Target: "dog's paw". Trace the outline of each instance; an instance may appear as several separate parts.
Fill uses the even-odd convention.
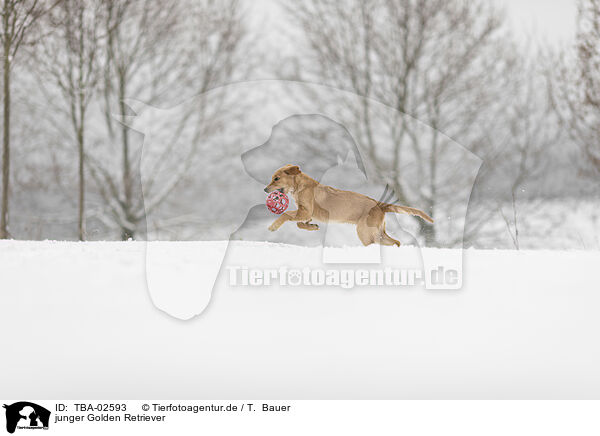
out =
[[[268,231],[275,232],[280,226],[274,223],[272,224],[268,227]]]
[[[319,226],[316,224],[312,224],[308,222],[298,222],[297,225],[298,228],[310,231],[319,230]]]

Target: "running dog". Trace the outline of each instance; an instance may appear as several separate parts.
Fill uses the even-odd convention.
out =
[[[287,221],[295,221],[300,229],[309,230],[319,230],[319,225],[310,222],[314,219],[323,222],[334,222],[356,224],[359,240],[366,246],[374,243],[400,246],[400,242],[387,234],[385,230],[385,213],[391,212],[407,214],[417,216],[433,224],[433,219],[423,211],[409,207],[380,202],[362,194],[349,191],[340,190],[320,183],[300,171],[297,165],[288,164],[278,169],[273,175],[270,184],[265,187],[264,191],[268,193],[278,190],[292,195],[298,207],[296,211],[289,211],[284,213],[270,225],[269,230],[276,231]]]

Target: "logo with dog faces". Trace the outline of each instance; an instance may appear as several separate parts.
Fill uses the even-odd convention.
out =
[[[51,412],[47,409],[37,404],[31,402],[22,401],[7,405],[3,405],[6,417],[6,428],[7,432],[12,434],[17,430],[31,430],[42,429],[47,430],[49,427],[49,423]]]
[[[189,319],[201,313],[210,303],[213,288],[220,277],[226,282],[229,266],[260,268],[318,269],[324,265],[339,265],[353,269],[376,264],[383,272],[386,268],[424,271],[424,289],[460,289],[462,285],[462,241],[471,192],[482,160],[449,138],[409,116],[375,101],[337,89],[313,84],[283,81],[257,81],[232,85],[245,105],[259,97],[251,109],[241,115],[220,114],[220,130],[204,143],[208,150],[217,150],[231,140],[227,133],[242,129],[247,135],[237,152],[206,153],[202,156],[215,155],[221,169],[217,171],[211,159],[199,159],[190,171],[189,187],[197,177],[197,188],[206,193],[206,198],[191,199],[174,217],[152,205],[150,189],[158,186],[152,166],[144,162],[160,155],[169,126],[183,133],[176,135],[184,151],[195,139],[179,128],[184,111],[180,106],[168,109],[158,109],[130,101],[136,116],[127,118],[126,124],[145,135],[140,166],[141,187],[146,200],[146,222],[193,222],[193,230],[175,239],[191,241],[184,243],[151,242],[164,237],[149,234],[146,252],[146,271],[148,290],[156,307],[180,319]],[[340,220],[351,224],[334,224],[315,213],[289,220],[295,214],[302,213],[306,202],[295,192],[293,182],[287,189],[290,199],[289,209],[277,216],[267,209],[265,188],[274,182],[274,173],[287,164],[325,188],[314,193],[312,200],[325,214],[341,212]],[[409,138],[418,138],[424,143],[439,142],[436,160],[439,176],[433,177],[420,158],[424,150],[411,146]],[[191,99],[186,104],[209,108],[222,97],[218,88]],[[329,188],[355,193],[350,198],[330,199],[319,198]],[[352,216],[364,196],[376,204],[357,218]],[[369,111],[369,131],[353,121],[353,115]],[[452,280],[438,280],[439,271],[449,272]],[[435,202],[434,196],[443,193],[452,201]],[[299,253],[297,257],[286,264],[285,252]],[[294,97],[300,95],[319,95],[316,99]],[[243,129],[243,125],[252,125],[252,129]]]

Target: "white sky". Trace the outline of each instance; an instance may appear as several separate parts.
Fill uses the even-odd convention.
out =
[[[577,11],[577,4],[576,0],[495,0],[497,4],[507,9],[508,18],[515,31],[523,37],[532,37],[540,41],[546,41],[550,43],[558,43],[567,41],[574,37]]]
[[[500,7],[506,9],[508,21],[508,25],[512,27],[516,34],[525,41],[532,39],[536,43],[547,43],[552,45],[568,43],[574,36],[577,11],[577,0],[484,0],[496,3]],[[243,0],[248,10],[252,11],[250,15],[253,29],[266,36],[278,53],[286,49],[282,46],[281,35],[288,27],[278,0]]]

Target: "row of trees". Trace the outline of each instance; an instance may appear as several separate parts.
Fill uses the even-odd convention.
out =
[[[596,181],[600,175],[600,0],[583,0],[578,3],[578,21],[575,50],[568,50],[562,53],[565,62],[560,63],[550,70],[551,88],[551,94],[556,112],[559,116],[563,127],[585,158],[583,171]]]
[[[3,65],[3,136],[2,159],[2,196],[0,208],[0,239],[8,238],[9,187],[10,183],[10,147],[11,95],[11,71],[16,58],[22,46],[30,42],[29,38],[41,16],[48,10],[44,2],[36,0],[27,1],[13,0],[5,0],[2,6],[2,26],[0,36],[0,41],[2,45]]]
[[[544,52],[513,39],[503,14],[488,1],[438,0],[312,0],[285,3],[283,19],[295,25],[286,27],[296,50],[284,60],[265,52],[247,28],[249,19],[235,0],[216,2],[209,0],[57,0],[51,3],[32,0],[3,0],[1,41],[4,55],[2,198],[0,238],[9,237],[8,217],[11,176],[11,141],[19,145],[23,140],[11,132],[11,73],[19,70],[21,83],[32,87],[29,114],[44,106],[44,137],[52,137],[50,151],[58,179],[72,176],[77,179],[78,238],[86,238],[87,196],[93,195],[99,204],[97,217],[109,228],[118,230],[123,239],[134,237],[145,221],[148,205],[155,209],[165,202],[188,175],[195,160],[209,158],[210,137],[220,125],[216,108],[191,103],[178,117],[180,124],[165,130],[164,149],[151,157],[145,171],[142,161],[142,138],[128,127],[130,116],[137,112],[131,96],[152,106],[175,106],[182,96],[198,95],[224,84],[249,78],[256,58],[278,77],[328,85],[362,97],[360,105],[341,96],[337,106],[345,124],[355,126],[360,134],[356,139],[381,183],[390,185],[401,203],[416,205],[438,219],[457,216],[456,194],[471,189],[471,181],[453,157],[453,144],[457,142],[484,161],[473,195],[469,218],[465,237],[471,242],[481,238],[492,216],[501,215],[515,247],[519,247],[520,212],[519,199],[524,190],[541,194],[566,156],[573,157],[580,169],[569,173],[572,185],[597,180],[600,169],[600,0],[580,0],[576,46]],[[443,224],[431,226],[418,221],[418,232],[428,245],[452,245],[450,226],[442,236]],[[172,160],[177,136],[191,129],[190,147]],[[285,99],[320,99],[319,94],[281,97]],[[77,156],[77,174],[70,171],[73,154]],[[376,113],[381,103],[393,112]],[[226,163],[215,157],[215,171]],[[166,174],[159,184],[154,180],[161,171]],[[144,181],[144,171],[152,176]]]
[[[45,105],[43,116],[49,120],[46,134],[57,137],[51,152],[59,167],[65,165],[66,156],[76,153],[78,186],[78,237],[85,240],[87,178],[91,178],[95,189],[106,207],[99,216],[109,226],[118,228],[123,239],[132,238],[144,219],[145,210],[140,181],[141,142],[127,125],[127,116],[136,115],[125,102],[132,95],[150,105],[175,104],[179,95],[195,95],[233,80],[244,51],[245,32],[237,1],[89,0],[58,0],[52,3],[35,0],[10,0],[3,3],[4,93],[4,134],[2,220],[0,227],[0,238],[8,237],[8,221],[10,182],[11,117],[10,82],[14,62],[21,61],[22,76],[35,77],[37,95],[33,105]],[[146,200],[155,205],[165,200],[167,191],[163,188],[154,192],[146,190]],[[168,182],[174,187],[185,174],[182,170],[177,178]],[[17,52],[25,46],[25,52],[17,59]],[[193,108],[189,111],[199,112],[202,108]],[[193,118],[191,112],[184,119]],[[22,138],[14,138],[18,144]]]
[[[471,189],[461,184],[462,174],[454,168],[456,162],[444,156],[454,152],[448,145],[450,137],[483,159],[484,165],[475,190],[465,237],[470,243],[481,236],[482,229],[495,213],[503,216],[515,247],[519,248],[518,197],[521,192],[553,171],[565,157],[556,145],[570,143],[563,131],[571,132],[570,141],[581,144],[589,163],[598,162],[598,120],[589,113],[597,110],[600,42],[598,35],[598,1],[581,0],[577,44],[579,55],[575,60],[553,50],[542,55],[540,50],[520,43],[507,30],[503,14],[489,2],[430,0],[376,0],[345,2],[312,0],[288,5],[288,12],[301,28],[308,44],[292,76],[302,80],[323,82],[365,97],[363,106],[350,115],[347,122],[362,126],[361,142],[382,181],[391,185],[402,203],[419,205],[435,218],[451,216],[458,189]],[[371,101],[381,102],[396,110],[396,116],[376,124],[369,114]],[[428,245],[448,244],[448,240],[436,234],[436,227],[419,221],[420,233]],[[413,118],[423,122],[439,134],[417,134]],[[557,64],[562,66],[561,75],[554,75]],[[501,204],[510,204],[512,210],[508,211]]]

